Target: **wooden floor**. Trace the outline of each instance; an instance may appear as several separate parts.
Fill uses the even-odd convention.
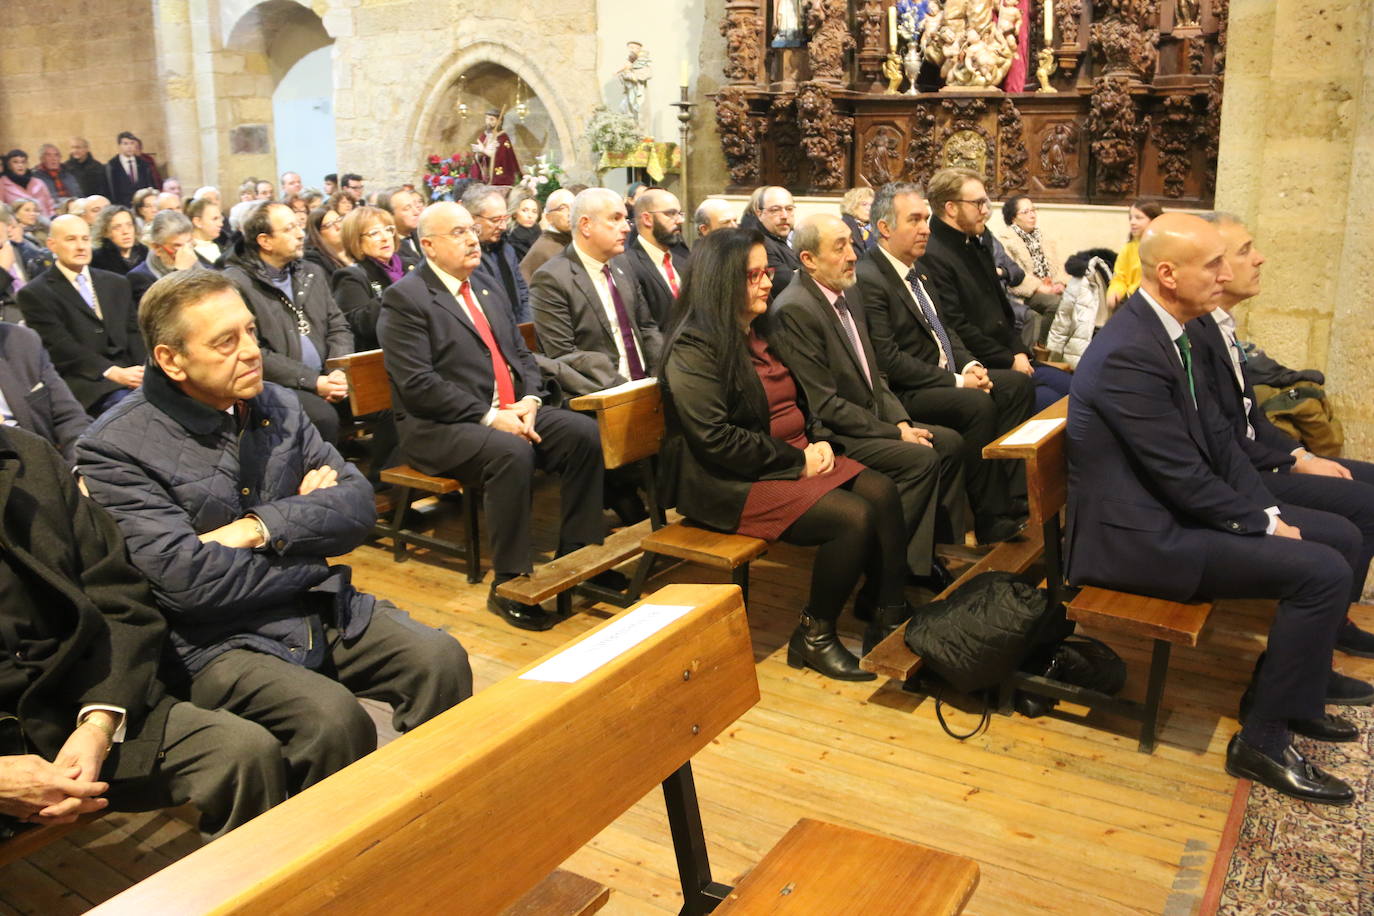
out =
[[[1221,767],[1239,693],[1259,650],[1269,611],[1262,602],[1221,605],[1197,649],[1175,649],[1159,749],[1150,757],[1137,753],[1135,731],[1122,722],[1113,730],[1090,728],[1072,714],[1036,719],[994,717],[987,733],[963,743],[945,736],[935,719],[934,702],[884,683],[841,684],[785,666],[785,644],[805,595],[811,552],[779,545],[755,565],[750,617],[762,694],[761,703],[693,761],[705,827],[717,879],[733,883],[800,817],[811,816],[897,836],[972,857],[982,864],[982,881],[967,912],[979,914],[1161,914],[1183,916],[1197,911],[1235,784]],[[0,913],[79,913],[197,845],[188,811],[158,815],[110,815],[25,861],[0,869]],[[483,608],[487,584],[469,586],[454,563],[424,558],[396,565],[384,547],[366,546],[347,557],[359,586],[392,599],[420,620],[450,630],[468,649],[480,690],[605,618],[613,608],[585,608],[551,632],[531,633],[511,629]],[[676,913],[681,901],[661,799],[655,792],[634,807],[564,866],[613,888],[606,914]],[[1141,696],[1148,645],[1116,641],[1132,669],[1126,693]],[[659,581],[723,581],[707,570],[679,567]],[[1338,666],[1352,674],[1374,678],[1374,662],[1337,656]],[[953,728],[966,730],[976,718],[946,707]],[[860,632],[847,614],[841,626],[854,646]],[[1374,610],[1360,609],[1357,620],[1374,627]]]

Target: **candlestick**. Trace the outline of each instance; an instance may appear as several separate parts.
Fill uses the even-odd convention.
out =
[[[888,12],[889,50],[895,51],[898,43],[897,30],[897,12],[895,6],[890,6]]]

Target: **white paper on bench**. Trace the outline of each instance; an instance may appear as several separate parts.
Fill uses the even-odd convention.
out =
[[[651,387],[657,384],[656,378],[652,377],[646,377],[641,379],[628,381],[620,385],[594,392],[592,394],[600,396],[608,395],[637,390],[638,389]]]
[[[1053,419],[1031,420],[1024,423],[1008,437],[1002,440],[1000,444],[1007,446],[1025,445],[1037,443],[1055,430],[1066,421],[1063,417]]]
[[[645,604],[625,614],[594,635],[562,651],[521,675],[521,679],[549,682],[573,683],[642,642],[692,610],[694,606],[678,606]]]

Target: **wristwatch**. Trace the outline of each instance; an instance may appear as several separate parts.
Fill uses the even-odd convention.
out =
[[[268,530],[264,524],[257,516],[249,514],[245,517],[254,523],[258,537],[261,543],[253,548],[255,550],[265,550],[268,545]]]

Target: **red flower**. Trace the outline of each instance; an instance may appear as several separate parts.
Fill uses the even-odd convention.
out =
[[[438,164],[440,161],[440,157],[436,154],[429,156],[429,162],[432,164]]]
[[[440,170],[440,174],[446,175],[450,174],[451,169],[449,163],[444,163]]]

